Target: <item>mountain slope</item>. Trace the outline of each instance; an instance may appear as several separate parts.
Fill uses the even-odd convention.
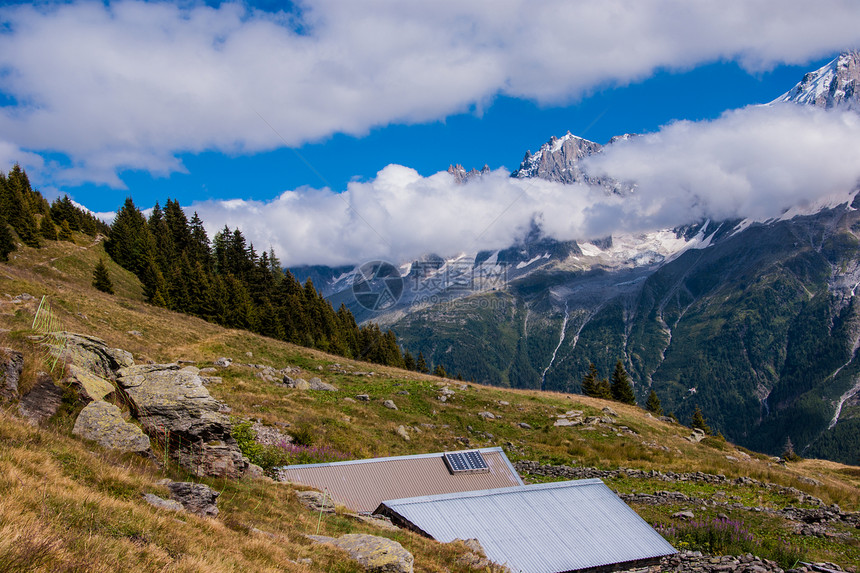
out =
[[[848,51],[842,53],[835,59],[816,71],[807,73],[797,85],[774,101],[769,105],[780,103],[793,103],[829,109],[835,108],[860,110],[860,94],[857,89],[860,81],[860,51]]]

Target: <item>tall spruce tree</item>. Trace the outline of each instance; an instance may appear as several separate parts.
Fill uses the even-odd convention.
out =
[[[10,228],[5,218],[1,212],[0,215],[0,261],[8,261],[9,254],[16,249],[14,237]]]
[[[606,378],[601,378],[595,386],[595,391],[593,397],[609,400],[613,399],[612,394],[610,381]]]
[[[63,219],[58,234],[58,240],[70,242],[74,242],[74,237],[68,221]]]
[[[423,352],[419,351],[419,352],[416,364],[416,371],[423,373],[429,373],[429,369],[426,362]]]
[[[37,248],[40,246],[38,228],[31,206],[33,192],[26,174],[17,162],[10,171],[8,177],[0,174],[0,211],[25,245]]]
[[[39,225],[39,234],[47,240],[54,241],[58,241],[58,231],[56,226],[54,223],[49,210],[43,215]]]
[[[696,404],[694,412],[691,418],[691,422],[690,427],[695,428],[702,430],[706,434],[710,436],[711,430],[706,421],[701,411],[700,407]]]
[[[141,277],[141,273],[146,268],[151,252],[154,248],[154,241],[148,228],[146,220],[131,198],[129,197],[118,211],[111,227],[109,236],[104,245],[106,251],[117,264]]]
[[[114,294],[114,288],[108,272],[107,266],[102,258],[100,258],[93,271],[93,280],[92,285],[98,290],[110,294]]]
[[[628,404],[635,404],[636,400],[629,376],[624,368],[622,361],[618,359],[612,377],[611,390],[612,398],[617,401]]]
[[[662,415],[663,413],[662,406],[656,391],[652,389],[650,392],[646,402],[646,410],[656,415]]]
[[[414,358],[407,348],[404,354],[404,367],[408,370],[412,371],[416,370],[416,362]]]
[[[583,378],[581,384],[581,391],[584,396],[596,397],[598,383],[599,381],[599,375],[595,365],[593,362],[589,364],[589,369]]]

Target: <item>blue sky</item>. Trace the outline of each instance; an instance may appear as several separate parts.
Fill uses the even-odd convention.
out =
[[[571,190],[505,189],[504,173],[516,168],[525,151],[567,131],[601,143],[624,132],[651,133],[651,144],[703,133],[702,157],[689,158],[688,164],[721,164],[709,154],[725,144],[726,111],[770,101],[792,87],[805,72],[820,67],[844,50],[860,45],[860,7],[851,1],[760,1],[608,0],[602,3],[549,0],[536,4],[524,0],[415,3],[395,1],[307,0],[288,13],[271,3],[123,2],[10,3],[0,7],[0,164],[22,163],[39,189],[50,197],[64,192],[96,212],[112,212],[130,195],[142,209],[171,197],[202,213],[211,228],[240,226],[258,246],[272,245],[288,263],[344,263],[375,255],[409,257],[428,249],[456,250],[505,244],[536,219],[558,238],[585,237],[614,229],[554,222],[550,212]],[[749,110],[743,124],[758,126],[747,137],[772,143],[776,154],[787,125],[813,134],[829,121],[815,118],[776,117]],[[454,163],[498,170],[482,189],[457,190],[436,174]],[[600,220],[595,214],[612,208],[597,200],[572,204],[566,220]],[[710,216],[710,211],[646,217],[643,206],[626,217],[656,225],[678,223],[677,217]],[[606,164],[643,181],[648,177],[630,156],[624,165]],[[473,230],[478,217],[508,227],[494,234]],[[511,192],[516,219],[500,220],[497,209]],[[654,179],[665,189],[688,185],[662,175]],[[834,190],[855,175],[841,172],[825,189]],[[746,169],[728,160],[726,181]],[[749,193],[747,179],[736,193]],[[491,244],[473,245],[476,235]],[[697,147],[677,142],[677,149]],[[764,154],[768,143],[754,148]]]
[[[531,101],[500,96],[481,112],[471,111],[420,124],[396,124],[374,129],[364,137],[336,134],[305,145],[246,155],[227,155],[215,152],[181,155],[188,173],[175,173],[167,177],[154,177],[145,171],[122,172],[120,176],[139,205],[149,207],[169,196],[189,205],[193,200],[242,198],[264,200],[300,186],[327,186],[342,192],[350,180],[369,180],[390,163],[410,166],[426,177],[453,164],[462,164],[466,169],[488,167],[515,170],[527,150],[535,151],[553,135],[560,137],[567,132],[602,143],[619,134],[652,132],[677,119],[714,119],[727,110],[771,101],[792,87],[807,70],[817,68],[833,58],[835,53],[802,66],[781,66],[769,72],[748,74],[735,62],[712,63],[684,72],[662,71],[643,81],[619,88],[609,88],[565,105],[542,106]],[[124,195],[105,186],[87,185],[65,189],[95,211],[114,210]]]

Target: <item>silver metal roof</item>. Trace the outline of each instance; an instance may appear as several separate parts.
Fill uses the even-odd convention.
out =
[[[390,499],[517,486],[521,486],[523,482],[500,447],[477,449],[482,455],[490,471],[483,473],[460,473],[452,475],[443,459],[444,453],[424,454],[327,463],[294,465],[278,468],[279,480],[307,485],[328,493],[334,501],[358,512],[372,512],[383,500]]]
[[[376,511],[404,520],[440,542],[476,538],[482,545],[488,558],[500,564],[505,564],[517,573],[557,573],[657,558],[675,553],[675,549],[617,496],[599,479],[580,480],[385,501]]]

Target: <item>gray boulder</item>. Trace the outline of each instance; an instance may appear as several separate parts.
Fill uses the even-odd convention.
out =
[[[182,369],[176,364],[134,366],[121,369],[118,373],[118,383],[125,391],[131,402],[132,409],[145,431],[163,442],[167,437],[172,455],[182,467],[196,475],[238,478],[244,474],[247,464],[231,434],[232,427],[228,417],[222,413],[222,405],[211,396],[194,368]]]
[[[698,443],[702,441],[706,436],[705,432],[698,428],[693,428],[691,435],[686,438],[689,441],[693,443]]]
[[[19,384],[24,362],[24,357],[22,353],[10,348],[0,348],[0,399],[13,400],[18,398]]]
[[[392,400],[388,399],[388,400],[383,401],[383,406],[389,409],[396,410],[398,410],[398,408],[394,402]]]
[[[73,430],[74,434],[97,442],[106,448],[123,452],[132,452],[140,454],[151,453],[150,441],[140,428],[125,421],[122,416],[120,409],[114,405],[101,401],[93,401],[82,410],[75,423]]]
[[[72,386],[78,393],[85,402],[102,401],[109,395],[115,391],[114,385],[104,378],[73,364],[69,364],[66,369],[66,373],[65,384]]]
[[[322,381],[319,377],[314,377],[308,382],[309,390],[326,391],[339,391],[339,389],[333,385]]]
[[[106,342],[96,337],[68,332],[60,333],[60,339],[64,342],[63,346],[52,344],[47,345],[51,354],[62,362],[68,364],[73,364],[102,378],[113,380],[118,369],[133,366],[134,362],[131,353],[121,349],[109,348]]]
[[[370,573],[413,573],[414,556],[399,543],[390,539],[366,534],[346,534],[337,539],[325,538],[319,539],[344,550]]]
[[[172,500],[166,500],[153,494],[148,493],[143,495],[144,500],[151,505],[157,508],[176,511],[184,511],[184,507],[179,502]]]
[[[404,440],[409,441],[411,440],[410,436],[404,425],[399,425],[395,431],[395,433],[404,439]]]
[[[18,408],[19,414],[35,423],[39,423],[53,416],[58,410],[62,402],[63,390],[55,385],[50,375],[41,371],[36,378],[36,383],[32,389],[20,399]]]
[[[331,497],[318,491],[309,490],[307,491],[297,491],[296,496],[300,503],[308,509],[314,512],[335,513],[334,503]]]
[[[171,493],[171,499],[178,502],[189,512],[202,517],[217,517],[219,511],[217,507],[217,498],[221,493],[204,484],[198,484],[187,482],[171,482],[167,486]]]

